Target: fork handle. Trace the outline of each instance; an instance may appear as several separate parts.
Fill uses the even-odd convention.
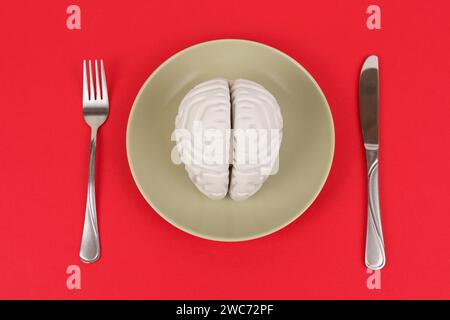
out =
[[[374,270],[378,270],[383,268],[386,260],[385,255],[384,242],[382,230],[380,210],[379,199],[378,176],[378,148],[373,148],[370,146],[366,146],[366,153],[368,176],[368,208],[367,223],[366,246],[365,262],[367,267]]]
[[[80,250],[80,260],[86,263],[92,263],[98,260],[100,255],[100,247],[99,240],[95,194],[95,160],[97,137],[97,129],[92,127],[91,131],[90,152],[88,183],[87,200],[84,224]]]

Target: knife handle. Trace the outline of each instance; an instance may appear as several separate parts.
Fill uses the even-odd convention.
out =
[[[367,267],[374,270],[378,270],[383,268],[385,264],[385,252],[381,221],[379,199],[378,176],[378,145],[365,144],[366,152],[368,179],[368,207],[367,226],[366,243],[365,262]]]

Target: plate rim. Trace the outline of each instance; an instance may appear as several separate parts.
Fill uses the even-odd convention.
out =
[[[172,55],[159,65],[147,78],[141,86],[134,100],[128,116],[126,132],[126,152],[128,165],[132,175],[133,180],[141,195],[154,211],[164,220],[168,222],[174,227],[190,235],[206,240],[222,242],[238,242],[249,241],[265,237],[283,229],[290,224],[299,218],[302,214],[306,212],[322,191],[329,176],[334,159],[335,147],[335,134],[334,121],[330,106],[320,86],[311,74],[296,60],[287,54],[273,47],[253,40],[226,38],[201,42],[185,48]],[[160,210],[145,193],[137,178],[130,154],[130,125],[134,117],[137,103],[148,84],[168,64],[179,56],[198,47],[219,43],[224,43],[229,42],[244,43],[263,47],[276,53],[286,58],[296,66],[301,69],[316,87],[327,108],[327,113],[331,127],[331,143],[330,152],[331,156],[327,164],[324,176],[320,186],[308,202],[289,220],[283,224],[249,237],[224,237],[207,235],[185,227],[178,224]]]

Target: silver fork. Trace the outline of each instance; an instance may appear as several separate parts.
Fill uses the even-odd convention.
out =
[[[91,127],[90,154],[88,182],[87,201],[83,232],[80,250],[80,260],[86,263],[92,263],[98,260],[100,256],[100,251],[95,194],[95,158],[97,139],[97,133],[98,129],[107,119],[109,112],[109,105],[106,78],[103,62],[104,61],[100,60],[101,72],[101,83],[100,83],[97,60],[95,60],[95,90],[94,86],[91,60],[88,61],[89,70],[87,73],[86,64],[86,59],[83,62],[83,115],[86,122]],[[89,84],[88,81],[88,74],[89,73]]]

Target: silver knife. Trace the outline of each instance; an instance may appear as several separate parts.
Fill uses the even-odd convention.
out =
[[[385,252],[381,221],[379,201],[378,176],[378,151],[379,147],[378,132],[379,87],[379,71],[378,56],[372,55],[367,58],[363,65],[360,76],[359,91],[359,97],[360,119],[363,135],[366,156],[368,179],[368,207],[367,226],[366,243],[365,262],[367,267],[374,270],[378,270],[384,267],[385,263]]]

